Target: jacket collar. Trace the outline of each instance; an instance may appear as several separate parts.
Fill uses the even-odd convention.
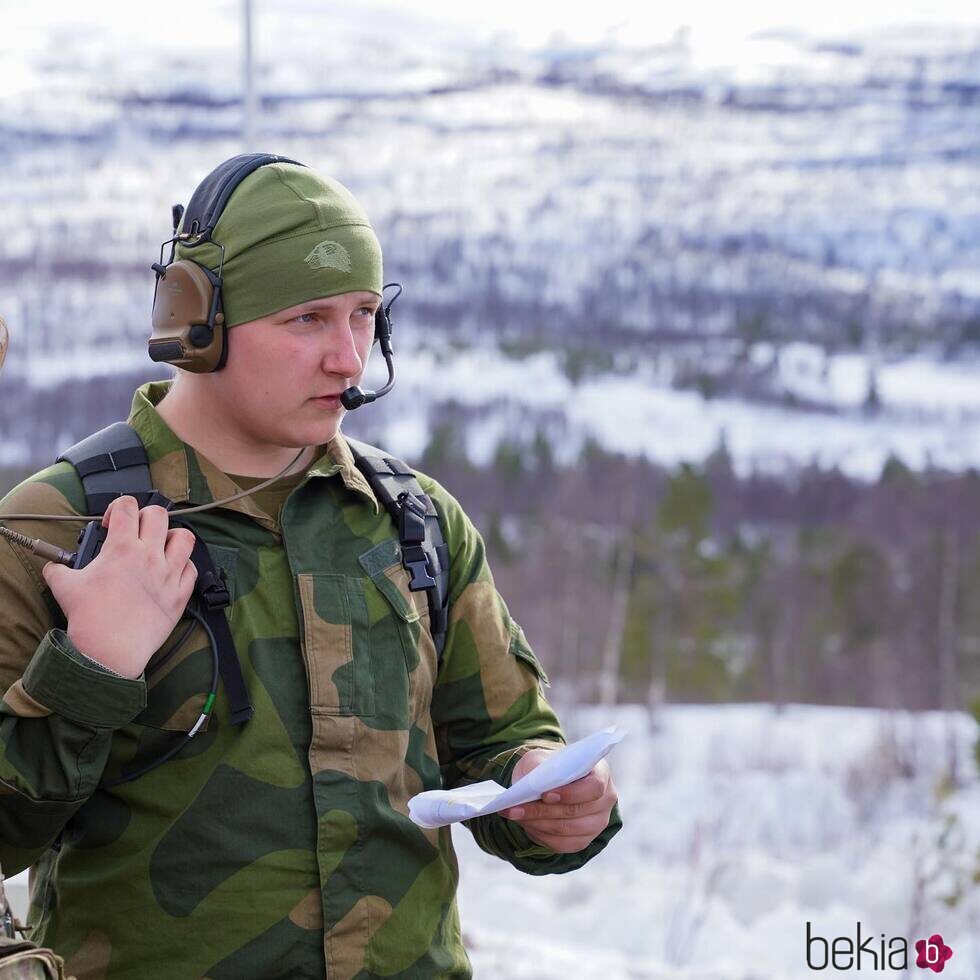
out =
[[[175,503],[186,503],[192,506],[209,503],[231,496],[241,489],[208,458],[180,439],[169,427],[155,408],[173,385],[172,380],[146,382],[135,391],[128,421],[141,438],[148,455],[152,485]],[[321,454],[308,468],[302,486],[309,478],[339,476],[347,489],[366,498],[377,515],[381,509],[365,477],[356,467],[351,449],[339,430],[334,438],[319,447]],[[249,496],[222,506],[251,517],[269,530],[278,531],[280,526],[257,507],[253,497]]]

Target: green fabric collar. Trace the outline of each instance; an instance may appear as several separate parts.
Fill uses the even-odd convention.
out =
[[[134,427],[144,444],[148,455],[153,485],[163,494],[176,503],[203,504],[231,496],[239,490],[236,484],[205,456],[183,441],[173,432],[155,408],[173,385],[173,380],[146,382],[135,391],[128,423]],[[324,451],[307,470],[306,478],[339,476],[348,490],[366,497],[378,514],[380,507],[365,478],[356,467],[350,448],[340,431],[323,447]],[[250,496],[226,505],[230,509],[246,514],[272,530],[278,530],[278,525],[256,506]]]

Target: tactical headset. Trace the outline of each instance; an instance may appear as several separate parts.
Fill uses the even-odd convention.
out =
[[[173,236],[161,245],[160,261],[151,266],[156,275],[152,313],[152,335],[147,344],[150,360],[176,366],[192,373],[211,373],[223,368],[227,360],[228,337],[221,297],[224,246],[211,237],[228,200],[241,182],[259,167],[274,163],[289,163],[304,166],[297,161],[275,154],[250,153],[238,155],[220,164],[196,188],[186,209],[180,203],[172,206]],[[382,287],[397,286],[398,292],[386,306],[382,301],[375,315],[375,341],[379,343],[389,371],[389,380],[378,392],[364,391],[356,386],[346,389],[340,397],[346,409],[353,409],[384,395],[394,386],[394,370],[392,361],[390,308],[402,290],[397,283]],[[190,259],[174,260],[177,241],[188,250],[210,241],[221,251],[217,274],[206,266]],[[171,247],[169,262],[163,263],[163,252],[168,243]],[[178,235],[182,217],[184,230]]]

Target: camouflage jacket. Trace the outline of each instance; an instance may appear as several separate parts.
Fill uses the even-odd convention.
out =
[[[99,782],[158,757],[198,718],[211,678],[210,648],[200,625],[163,669],[130,681],[98,667],[68,642],[64,617],[39,573],[44,562],[0,538],[0,691],[0,863],[9,874],[30,865],[33,939],[55,949],[80,980],[288,977],[471,977],[455,899],[459,871],[449,829],[422,830],[407,818],[407,800],[421,791],[493,778],[507,785],[516,760],[531,746],[555,748],[565,736],[541,690],[548,678],[493,584],[480,536],[455,499],[433,479],[417,474],[440,513],[451,557],[450,624],[439,676],[425,593],[409,591],[393,524],[357,468],[345,439],[338,433],[288,498],[278,524],[249,497],[187,518],[227,574],[233,601],[227,614],[256,714],[243,726],[230,726],[222,687],[210,723],[175,758],[134,781],[109,789]],[[235,482],[173,433],[155,409],[170,382],[151,382],[136,390],[129,420],[145,442],[154,486],[179,506],[205,503],[236,493]],[[467,822],[480,847],[532,875],[574,871],[599,852],[622,825],[616,808],[605,830],[587,849],[567,856],[533,843],[517,824],[495,815]],[[0,501],[0,513],[85,514],[81,483],[68,463],[57,463],[23,482]],[[13,527],[70,549],[82,523],[23,521]],[[182,621],[158,654],[187,627]]]

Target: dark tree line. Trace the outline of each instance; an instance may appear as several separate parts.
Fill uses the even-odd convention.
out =
[[[489,465],[475,466],[464,453],[467,410],[451,404],[439,406],[426,451],[412,462],[444,483],[463,504],[483,533],[499,587],[555,681],[572,686],[575,697],[644,701],[767,700],[923,708],[966,707],[980,695],[980,606],[973,599],[980,587],[980,473],[912,472],[897,460],[888,461],[875,483],[858,483],[834,469],[806,468],[780,475],[737,475],[723,446],[700,465],[671,469],[609,453],[587,440],[573,465],[558,465],[553,436],[540,426],[529,438],[501,440]],[[18,387],[17,379],[5,379],[3,430],[29,419],[35,459],[0,472],[0,493],[52,460],[70,442],[125,415],[133,389],[147,376],[99,378],[100,398],[76,386],[41,391]],[[354,414],[344,430],[384,446],[384,432]]]
[[[914,473],[893,458],[874,483],[855,482],[834,469],[806,468],[784,476],[737,476],[723,447],[700,466],[683,465],[672,471],[585,445],[576,466],[558,467],[542,434],[529,444],[501,443],[492,465],[480,468],[462,460],[449,422],[434,437],[421,466],[446,483],[475,516],[484,534],[498,584],[551,674],[587,698],[602,697],[609,647],[616,647],[616,698],[635,701],[766,700],[915,708],[966,708],[980,693],[980,608],[973,598],[980,589],[980,474]]]

